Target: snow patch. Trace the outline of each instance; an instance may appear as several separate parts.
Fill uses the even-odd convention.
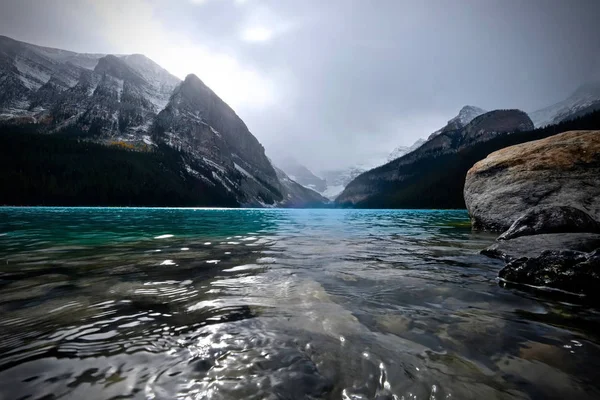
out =
[[[255,177],[243,168],[236,163],[234,163],[234,166],[236,170],[240,172],[247,177],[257,182],[258,183],[260,183]]]
[[[14,63],[15,67],[19,70],[19,78],[28,89],[34,90],[38,90],[39,88],[50,80],[51,76],[47,71],[44,71],[30,61],[19,56],[16,56]]]
[[[338,195],[342,193],[345,188],[345,185],[336,185],[334,186],[328,186],[326,190],[321,193],[323,196],[331,200],[334,200]]]

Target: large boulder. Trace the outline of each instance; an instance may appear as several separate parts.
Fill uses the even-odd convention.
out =
[[[465,183],[464,193],[465,201],[474,229],[502,232],[506,230],[522,215],[533,207],[540,206],[571,206],[587,212],[596,220],[600,220],[600,131],[571,131],[543,139],[505,148],[492,153],[477,163],[468,171]]]
[[[538,287],[555,289],[586,296],[597,298],[600,285],[600,250],[588,253],[566,250],[564,251],[545,251],[537,257],[516,259],[507,264],[499,273],[499,278],[504,281]]]
[[[577,208],[566,206],[538,206],[528,211],[514,222],[507,231],[498,237],[498,240],[509,240],[517,237],[530,235],[556,233],[579,232],[583,232],[600,233],[600,224],[592,218],[585,212]]]

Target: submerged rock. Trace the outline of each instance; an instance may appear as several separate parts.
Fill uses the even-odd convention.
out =
[[[576,294],[597,297],[597,292],[600,285],[600,250],[589,253],[567,250],[562,251],[544,251],[537,257],[516,259],[508,263],[499,273],[499,278],[508,282],[540,287],[556,289]]]
[[[536,206],[561,206],[566,205],[578,208],[589,213],[596,220],[600,219],[600,131],[571,131],[543,139],[505,148],[492,153],[486,158],[478,162],[468,171],[465,183],[464,196],[474,229],[500,232],[508,229],[519,216]]]
[[[590,252],[600,248],[600,234],[590,233],[561,233],[557,234],[544,234],[528,236],[522,236],[508,240],[498,241],[481,252],[483,254],[489,257],[501,259],[508,262],[518,258],[526,257],[530,258],[539,256],[545,250],[557,251],[566,250],[571,250],[585,252]]]
[[[498,237],[498,240],[507,240],[522,236],[541,234],[573,232],[585,232],[600,233],[600,224],[592,218],[585,212],[579,209],[568,206],[540,206],[530,210],[520,217],[512,224],[508,230]]]

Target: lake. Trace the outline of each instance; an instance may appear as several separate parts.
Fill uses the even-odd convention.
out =
[[[358,210],[61,208],[0,208],[0,399],[359,399],[600,399],[600,314],[593,308],[543,294],[499,286],[496,276],[503,263],[478,254],[495,240],[495,235],[471,232],[466,211]]]

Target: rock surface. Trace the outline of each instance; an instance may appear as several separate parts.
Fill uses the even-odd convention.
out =
[[[570,131],[543,139],[505,148],[492,153],[486,158],[478,162],[468,171],[465,183],[464,196],[474,229],[502,232],[508,229],[517,218],[535,206],[568,206],[575,207],[587,212],[596,220],[600,219],[600,131]]]
[[[508,263],[499,273],[499,278],[508,282],[528,285],[536,287],[551,288],[581,295],[599,297],[597,292],[600,285],[600,250],[589,253],[567,250],[562,251],[545,251],[537,257],[516,259]]]
[[[600,248],[600,234],[590,233],[557,233],[553,234],[543,234],[527,236],[522,236],[507,240],[498,241],[480,253],[490,257],[504,260],[505,262],[509,262],[515,259],[525,257],[530,258],[539,256],[543,251],[548,250],[554,251],[569,250],[588,252]]]
[[[514,222],[507,231],[498,237],[498,240],[507,240],[522,236],[553,233],[582,232],[600,233],[600,224],[583,211],[579,209],[567,206],[539,206],[528,211]]]

